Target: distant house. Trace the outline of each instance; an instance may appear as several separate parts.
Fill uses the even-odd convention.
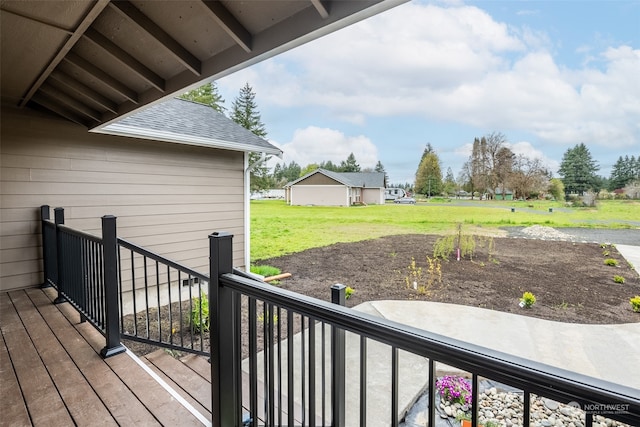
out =
[[[510,190],[505,189],[503,195],[503,190],[500,188],[496,188],[495,191],[495,200],[513,200],[513,192]]]
[[[286,200],[288,204],[293,205],[349,206],[355,204],[385,204],[385,174],[376,172],[367,173],[363,172],[343,173],[329,171],[324,169],[317,169],[298,179],[289,183],[285,187]]]

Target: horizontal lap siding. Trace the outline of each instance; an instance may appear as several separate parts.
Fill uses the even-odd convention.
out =
[[[228,231],[234,234],[234,262],[237,267],[244,264],[244,191],[243,153],[88,133],[85,129],[59,120],[42,117],[26,109],[22,111],[2,109],[0,225],[0,290],[6,290],[39,284],[43,281],[40,242],[39,205],[64,206],[66,225],[97,235],[101,234],[101,215],[116,215],[119,236],[204,273],[208,273],[208,235],[214,231]]]
[[[291,205],[308,205],[331,206],[348,206],[348,187],[341,185],[295,185],[291,187]]]

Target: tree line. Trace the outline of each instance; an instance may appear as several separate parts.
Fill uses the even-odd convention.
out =
[[[588,191],[599,192],[603,190],[614,191],[635,183],[640,186],[640,155],[619,157],[608,178],[597,175],[599,166],[584,143],[577,144],[564,153],[558,173],[561,178],[554,178],[551,170],[539,159],[520,154],[516,155],[509,147],[506,136],[498,131],[474,138],[471,154],[460,170],[457,179],[449,166],[443,176],[440,158],[429,142],[426,146],[419,161],[414,183],[391,184],[383,165],[379,160],[374,168],[361,168],[353,153],[337,164],[329,160],[302,166],[293,161],[289,163],[277,163],[272,172],[266,165],[271,156],[263,158],[257,153],[250,153],[249,160],[251,171],[250,191],[279,188],[319,168],[337,172],[383,172],[388,186],[402,188],[410,192],[431,196],[454,196],[462,193],[489,199],[511,192],[514,198],[530,198],[549,194],[558,200],[571,195],[582,195]],[[267,132],[259,112],[252,87],[247,82],[240,90],[228,113],[229,118],[260,137],[266,138]],[[223,114],[227,112],[215,81],[183,94],[181,98],[205,104]]]
[[[565,151],[558,173],[561,178],[554,178],[550,169],[539,158],[532,158],[522,154],[516,155],[509,147],[505,135],[499,132],[493,132],[473,140],[471,155],[463,165],[456,181],[449,167],[443,180],[439,159],[431,144],[427,144],[416,172],[415,189],[417,193],[428,195],[446,195],[451,196],[463,192],[474,197],[496,198],[511,192],[514,198],[526,199],[548,194],[558,200],[574,195],[580,196],[589,191],[598,193],[602,190],[612,191],[621,189],[633,183],[640,185],[640,157],[630,156],[620,157],[613,167],[609,178],[598,176],[599,166],[583,142]]]

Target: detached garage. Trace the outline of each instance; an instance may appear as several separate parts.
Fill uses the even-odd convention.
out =
[[[291,205],[347,206],[355,204],[385,204],[385,174],[376,172],[367,173],[363,172],[342,173],[329,171],[324,169],[318,169],[284,186],[287,203]]]

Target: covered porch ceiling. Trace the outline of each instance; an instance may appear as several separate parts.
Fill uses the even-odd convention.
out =
[[[143,0],[121,1],[98,0],[0,0],[1,78],[1,104],[45,110],[92,129],[101,127],[122,116],[183,91],[204,81],[214,80],[394,6],[408,0]]]

